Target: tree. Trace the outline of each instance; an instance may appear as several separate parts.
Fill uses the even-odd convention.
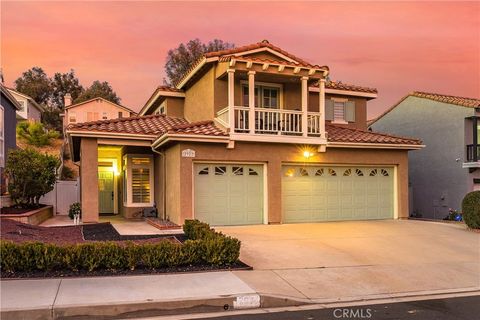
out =
[[[33,67],[22,74],[22,76],[15,80],[15,89],[20,92],[30,96],[39,104],[46,105],[49,101],[51,97],[52,92],[51,81],[46,74],[42,68],[38,67]]]
[[[56,179],[56,169],[59,164],[59,159],[53,156],[47,154],[43,154],[30,148],[24,150],[19,148],[9,152],[6,168],[6,173],[9,179],[8,189],[14,204],[23,207],[31,207],[39,204],[40,197],[53,190]]]
[[[39,147],[52,144],[50,140],[59,138],[60,134],[56,131],[50,130],[45,130],[45,129],[42,123],[24,121],[19,123],[18,124],[16,130],[17,136],[24,140],[29,144],[33,146]]]
[[[121,100],[117,95],[111,86],[107,81],[101,82],[97,80],[92,83],[92,85],[83,92],[73,103],[77,103],[89,100],[94,98],[101,97],[111,102],[119,104]]]
[[[172,85],[176,84],[198,59],[200,59],[205,53],[223,50],[234,48],[234,44],[232,43],[225,42],[219,39],[215,39],[207,43],[203,43],[197,38],[185,43],[187,44],[182,43],[176,48],[168,51],[166,60],[165,69],[168,79],[167,84]]]
[[[58,108],[50,106],[47,106],[43,112],[42,111],[41,119],[43,124],[47,130],[54,130],[59,132],[63,132],[63,122],[61,117],[60,116],[61,112]]]
[[[63,73],[56,72],[51,80],[51,87],[52,91],[51,96],[51,106],[59,109],[60,110],[64,110],[64,98],[65,94],[69,93],[72,97],[72,101],[74,101],[84,92],[84,88],[80,83],[78,78],[77,78],[73,69],[72,68],[69,72]]]

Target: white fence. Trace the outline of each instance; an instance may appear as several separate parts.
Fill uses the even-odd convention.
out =
[[[80,185],[79,181],[65,181],[59,180],[52,191],[48,193],[40,199],[40,203],[54,206],[54,212],[59,215],[67,215],[69,208],[71,204],[76,202],[80,202]]]

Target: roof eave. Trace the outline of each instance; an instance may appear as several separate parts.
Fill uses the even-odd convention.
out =
[[[327,147],[346,148],[350,148],[383,149],[390,149],[413,150],[420,150],[426,146],[422,144],[399,144],[377,143],[365,143],[343,142],[328,142]]]

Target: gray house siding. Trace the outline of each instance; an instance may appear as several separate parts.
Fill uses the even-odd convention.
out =
[[[4,109],[5,143],[5,154],[8,155],[8,151],[12,149],[16,148],[16,111],[15,106],[1,93],[1,104]]]
[[[421,139],[426,146],[424,149],[409,153],[409,183],[411,187],[412,204],[411,213],[420,213],[423,217],[440,219],[446,216],[449,208],[460,209],[462,199],[469,190],[471,177],[467,169],[461,168],[465,158],[465,118],[474,115],[474,109],[411,96],[409,96],[388,113],[371,125],[373,131],[385,132],[398,135],[415,137]]]

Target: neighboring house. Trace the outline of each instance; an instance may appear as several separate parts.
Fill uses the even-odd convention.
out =
[[[199,60],[174,88],[158,87],[136,117],[74,124],[66,129],[73,161],[80,164],[82,216],[83,222],[97,222],[101,213],[119,213],[128,218],[140,216],[143,209],[156,205],[160,216],[181,225],[185,219],[197,218],[213,225],[229,225],[403,218],[408,217],[408,151],[422,147],[420,140],[366,132],[366,102],[376,97],[376,90],[334,82],[326,84],[325,79],[329,73],[328,67],[311,64],[267,42],[263,42],[229,50],[208,53]]]
[[[449,208],[461,209],[461,203],[465,194],[473,190],[480,190],[480,120],[480,99],[468,98],[421,92],[413,92],[403,98],[391,108],[369,124],[373,131],[379,131],[402,135],[409,135],[421,138],[426,146],[423,150],[412,153],[409,158],[409,178],[412,195],[410,210],[410,214],[420,214],[424,217],[440,219],[445,217],[448,213]]]
[[[5,205],[5,200],[2,196],[6,191],[6,181],[4,175],[4,170],[9,149],[10,150],[16,148],[16,112],[20,109],[20,105],[16,99],[4,85],[0,84],[1,97],[0,98],[0,208]]]
[[[94,98],[80,103],[72,104],[72,99],[70,94],[66,94],[64,98],[65,109],[64,118],[64,125],[65,127],[71,124],[101,120],[106,120],[120,118],[127,118],[137,114],[127,107],[114,103],[100,97]]]
[[[10,88],[6,88],[11,94],[18,102],[21,108],[16,112],[18,120],[27,120],[37,122],[41,122],[41,115],[45,108],[39,104],[31,97],[27,95]]]

